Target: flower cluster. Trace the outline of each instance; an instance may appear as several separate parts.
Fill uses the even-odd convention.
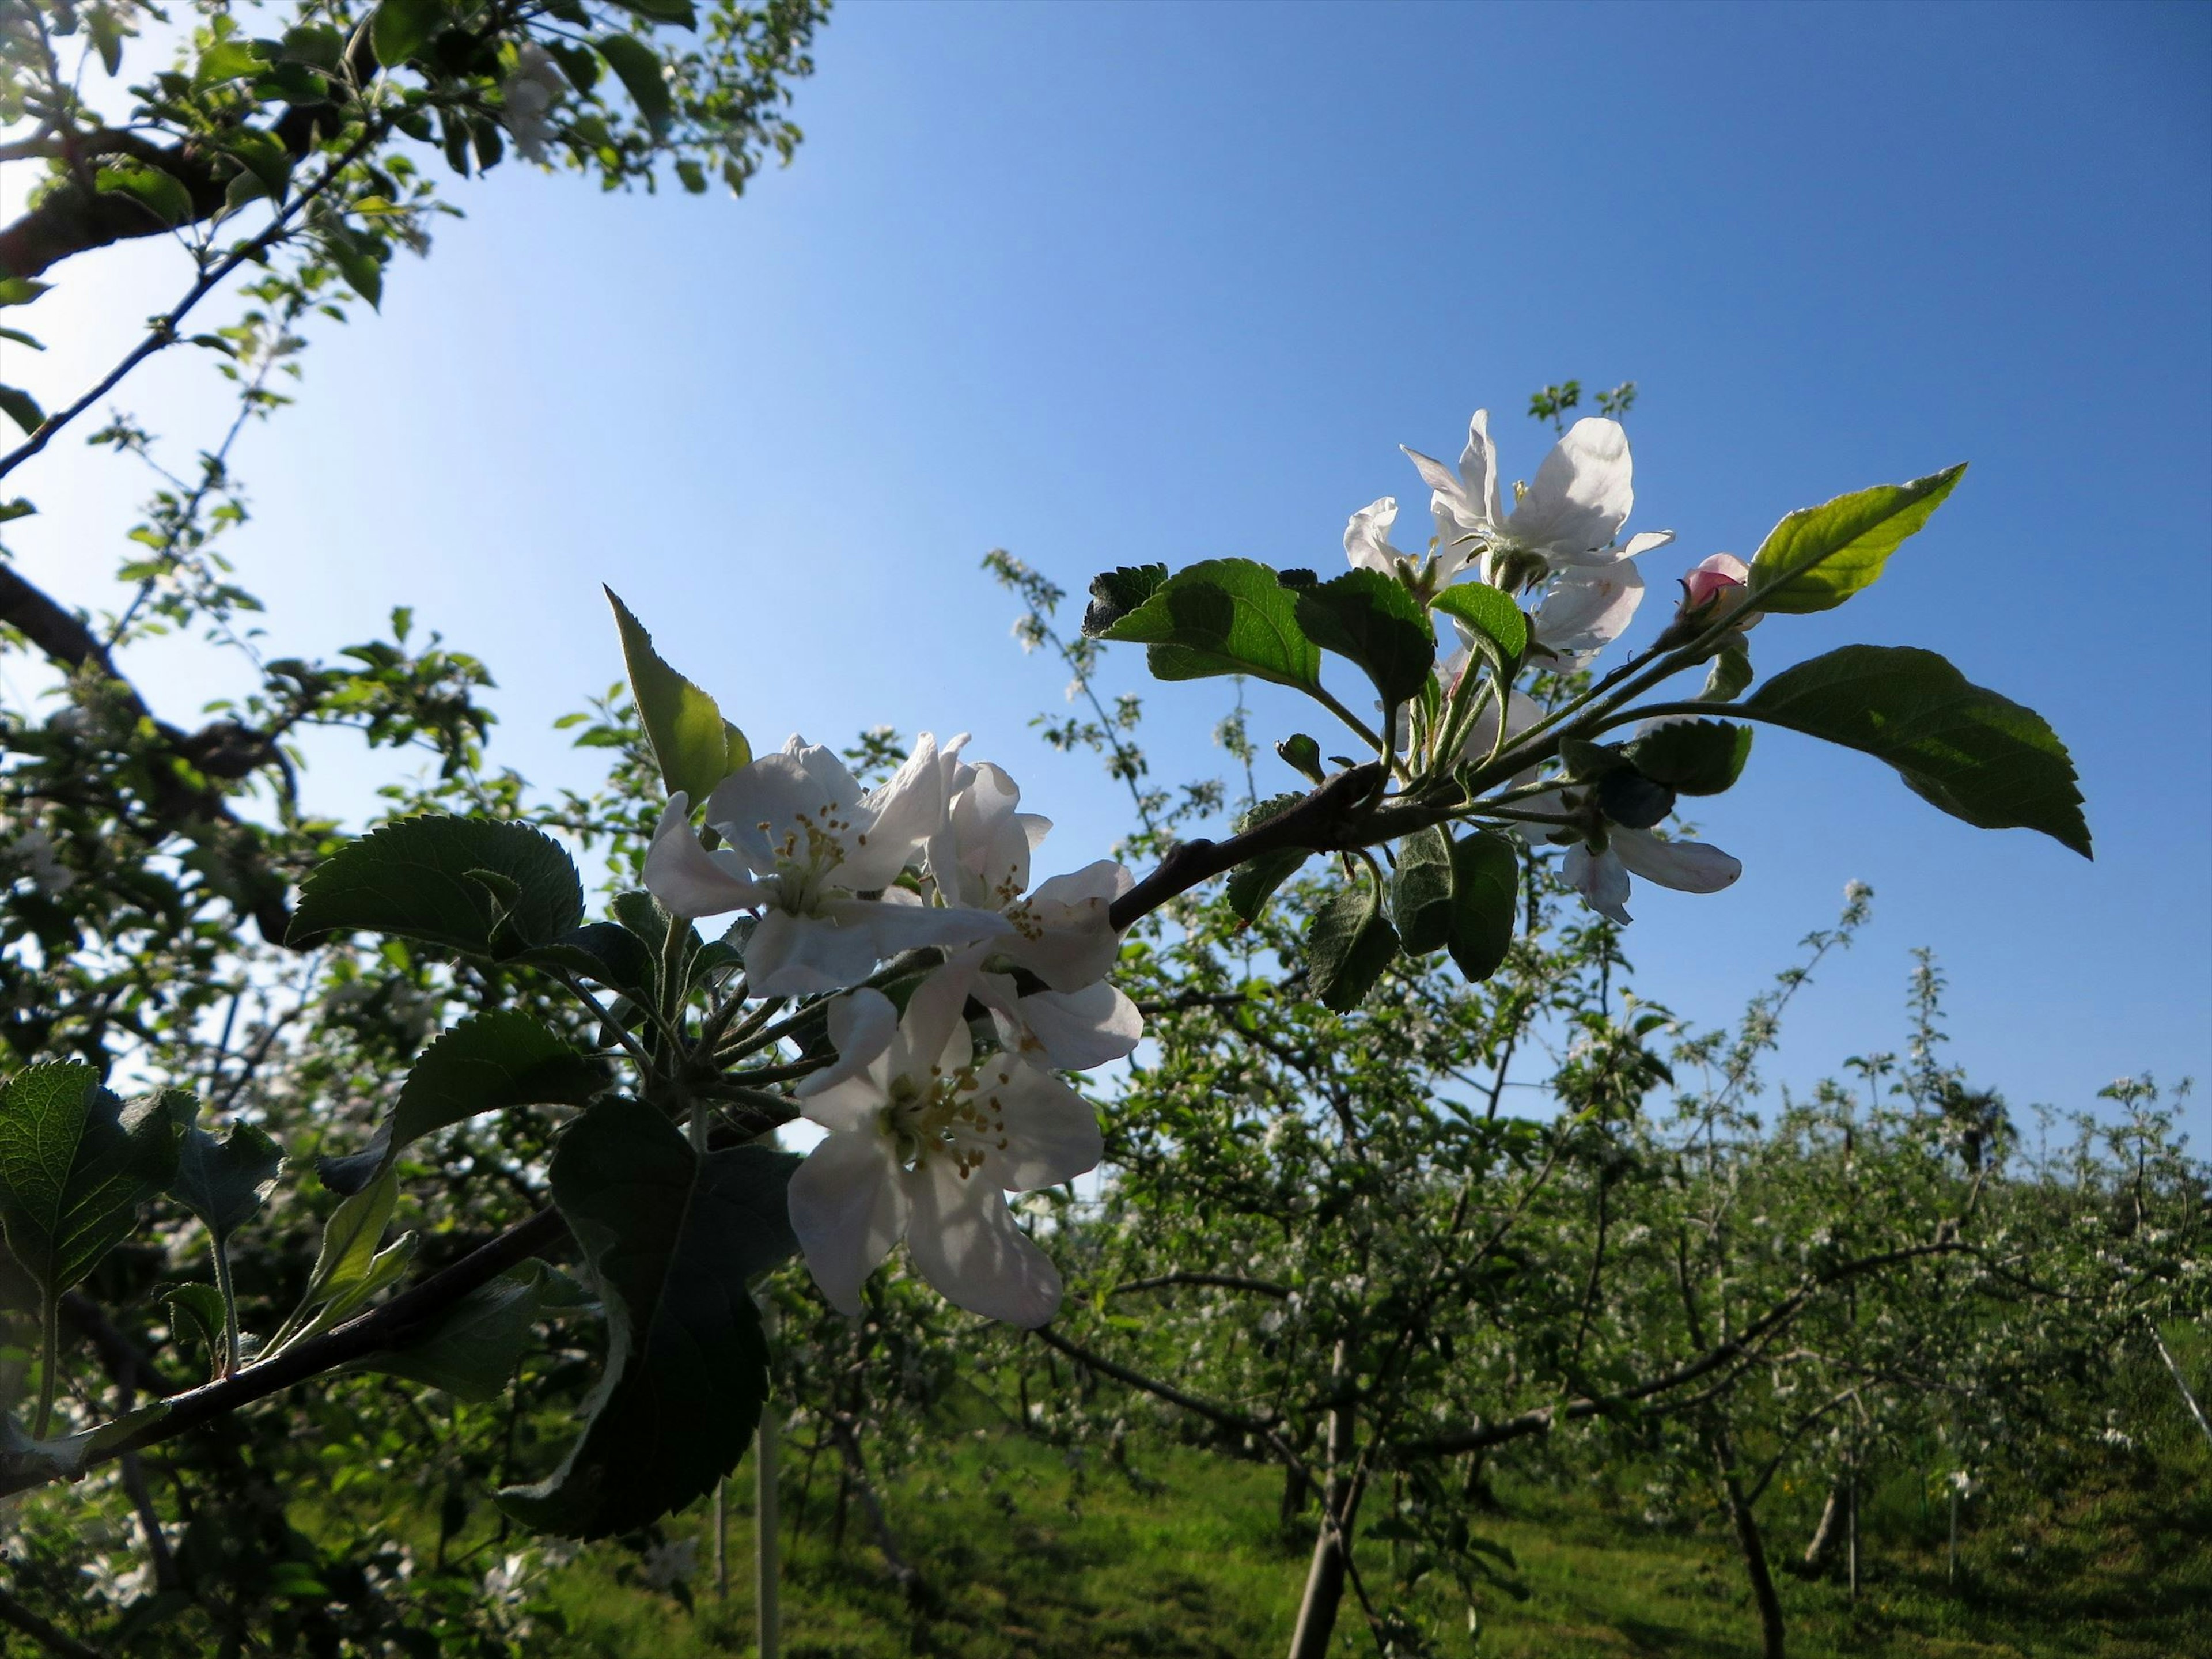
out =
[[[744,908],[755,915],[742,952],[749,990],[770,998],[836,992],[825,1017],[836,1060],[798,1085],[803,1113],[827,1133],[792,1180],[789,1212],[811,1273],[832,1305],[856,1316],[863,1283],[902,1237],[915,1269],[957,1305],[1019,1325],[1041,1325],[1057,1310],[1061,1285],[1049,1259],[1018,1226],[1002,1195],[1057,1185],[1096,1168],[1103,1148],[1092,1109],[1056,1074],[1126,1057],[1142,1035],[1139,1011],[1107,978],[1121,947],[1109,909],[1133,879],[1110,860],[1030,886],[1032,859],[1050,821],[1019,810],[1019,790],[1002,769],[963,759],[964,736],[941,748],[926,733],[891,780],[867,793],[831,751],[797,739],[726,778],[705,804],[711,848],[692,831],[688,799],[672,795],[647,854],[646,884],[671,912],[688,919]],[[885,960],[924,946],[940,954],[898,1006],[870,980]]]
[[[1409,447],[1405,452],[1429,487],[1434,532],[1424,558],[1402,553],[1388,540],[1400,510],[1396,497],[1382,497],[1350,516],[1344,538],[1349,562],[1403,581],[1425,596],[1462,580],[1480,581],[1516,597],[1534,596],[1528,619],[1532,659],[1558,673],[1578,671],[1625,631],[1642,603],[1645,583],[1633,559],[1673,543],[1673,531],[1640,532],[1621,538],[1633,503],[1632,463],[1626,431],[1614,419],[1585,417],[1566,430],[1543,460],[1532,483],[1513,485],[1515,506],[1504,510],[1487,410],[1476,410],[1456,469]],[[1592,910],[1625,925],[1631,872],[1681,891],[1712,892],[1731,884],[1741,873],[1741,863],[1720,850],[1686,840],[1662,841],[1649,827],[1608,821],[1592,791],[1560,789],[1522,799],[1528,832],[1570,847],[1560,872]],[[1721,619],[1747,590],[1748,568],[1723,552],[1704,560],[1682,580],[1683,597],[1669,631],[1684,635]],[[1497,702],[1481,708],[1462,747],[1462,758],[1477,765],[1540,720],[1544,710],[1516,689],[1505,702],[1502,743]],[[1472,635],[1455,619],[1463,649],[1442,671],[1447,695],[1469,665]],[[1518,788],[1534,782],[1529,771],[1510,781]]]

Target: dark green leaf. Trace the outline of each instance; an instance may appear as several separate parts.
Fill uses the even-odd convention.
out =
[[[449,15],[443,0],[384,0],[377,7],[371,22],[371,44],[379,64],[388,69],[400,67],[414,56],[447,21]]]
[[[344,35],[337,29],[325,26],[305,25],[289,29],[282,38],[281,47],[283,58],[326,70],[337,70],[344,51]]]
[[[193,1344],[205,1351],[210,1376],[221,1368],[225,1338],[226,1322],[223,1301],[216,1286],[194,1282],[171,1285],[161,1295],[173,1346],[188,1355]]]
[[[176,1126],[159,1099],[149,1097],[125,1104],[100,1084],[94,1067],[75,1061],[33,1065],[19,1072],[0,1091],[0,1220],[9,1251],[47,1296],[55,1297],[82,1280],[101,1257],[135,1231],[138,1207],[163,1192],[177,1168]]]
[[[1710,795],[1725,792],[1738,781],[1750,754],[1753,734],[1748,726],[1716,720],[1672,720],[1626,744],[1624,754],[1645,777],[1686,795]]]
[[[606,1082],[600,1068],[524,1012],[511,1010],[474,1014],[439,1036],[419,1056],[403,1085],[392,1115],[362,1152],[319,1160],[319,1173],[325,1186],[343,1193],[357,1192],[408,1145],[434,1131],[485,1112],[531,1104],[582,1104],[601,1091]]]
[[[39,404],[27,393],[13,386],[0,386],[0,412],[3,412],[27,434],[33,433],[44,422],[44,413]]]
[[[2087,858],[2093,852],[2074,766],[2064,746],[2041,716],[1993,691],[1970,684],[1944,657],[1917,648],[1850,646],[1778,673],[1739,707],[1747,714],[1874,756],[1895,767],[1908,787],[1948,813],[1982,828],[2024,827],[2039,830]]]
[[[1406,836],[1398,843],[1396,866],[1393,875],[1391,908],[1402,948],[1410,955],[1423,955],[1447,945],[1453,914],[1453,849],[1448,832],[1439,825]]]
[[[576,868],[556,842],[532,828],[512,822],[428,816],[396,821],[347,844],[308,876],[287,940],[295,946],[316,944],[335,933],[359,930],[400,936],[479,956],[510,957],[561,939],[581,921],[582,897]],[[501,912],[488,884],[470,875],[479,871],[512,881],[520,897],[511,911]],[[503,919],[507,925],[495,949],[494,930]]]
[[[598,38],[593,43],[629,94],[642,118],[656,131],[665,125],[672,112],[670,90],[662,73],[662,59],[649,44],[635,34],[616,33]]]
[[[746,1281],[794,1251],[785,1194],[796,1158],[754,1145],[695,1157],[682,1134],[657,1113],[629,1102],[606,1102],[590,1109],[562,1136],[550,1173],[555,1199],[583,1250],[609,1323],[607,1366],[586,1405],[587,1425],[560,1468],[544,1482],[498,1494],[507,1513],[536,1530],[589,1539],[639,1528],[704,1495],[740,1458],[766,1396],[768,1352]]]
[[[1105,639],[1147,644],[1152,673],[1166,681],[1242,672],[1303,690],[1319,684],[1319,652],[1297,623],[1296,593],[1282,586],[1270,568],[1249,559],[1204,561],[1173,575],[1139,605],[1101,632]]]
[[[357,1363],[357,1369],[396,1375],[443,1389],[466,1401],[483,1401],[498,1396],[508,1384],[539,1321],[551,1306],[571,1304],[574,1300],[562,1274],[541,1261],[521,1262],[457,1302],[403,1350],[375,1352]]]
[[[1233,913],[1247,926],[1255,924],[1276,890],[1312,855],[1306,848],[1285,848],[1252,859],[1233,869],[1226,882],[1225,898]],[[1239,836],[1300,805],[1306,798],[1299,793],[1285,793],[1255,804],[1238,816],[1232,831]]]
[[[1676,791],[1650,779],[1632,766],[1623,765],[1605,773],[1599,780],[1595,796],[1601,810],[1610,822],[1628,828],[1642,830],[1656,827],[1674,810]]]
[[[701,807],[717,783],[750,762],[750,749],[741,732],[724,720],[713,697],[669,665],[654,649],[649,635],[611,588],[605,594],[615,611],[634,698],[668,791],[686,793],[692,808]]]
[[[42,343],[34,337],[19,330],[0,327],[0,340],[19,344],[29,349],[43,351],[45,348]]]
[[[26,498],[18,497],[10,501],[0,502],[0,523],[4,523],[36,514],[35,505]]]
[[[1436,653],[1434,629],[1421,605],[1402,584],[1369,568],[1351,570],[1327,582],[1295,590],[1295,615],[1308,638],[1319,647],[1348,658],[1370,676],[1386,707],[1395,708],[1412,699],[1427,681]]]
[[[29,304],[50,289],[52,285],[26,278],[8,276],[0,278],[0,307]]]
[[[256,76],[265,67],[264,61],[252,43],[233,37],[218,41],[207,48],[202,54],[193,71],[191,85],[196,93],[221,83]]]
[[[200,1101],[185,1091],[170,1091],[161,1097],[180,1129],[176,1174],[168,1191],[196,1214],[220,1244],[257,1213],[283,1170],[285,1159],[277,1144],[263,1130],[250,1123],[234,1121],[222,1139],[196,1126]]]
[[[1309,735],[1300,732],[1278,742],[1275,747],[1279,756],[1295,770],[1317,785],[1324,781],[1326,775],[1317,741]]]
[[[1453,911],[1448,943],[1452,960],[1469,982],[1482,982],[1496,972],[1510,949],[1518,918],[1519,856],[1510,839],[1489,830],[1475,830],[1454,843]]]
[[[519,963],[573,972],[624,993],[643,993],[653,985],[658,965],[635,934],[615,922],[586,923],[547,945],[532,948],[514,959]]]
[[[615,3],[634,14],[653,21],[672,24],[689,29],[696,29],[696,15],[690,0],[615,0]]]
[[[374,252],[353,239],[350,234],[330,233],[321,238],[325,252],[350,288],[374,309],[380,307],[383,265]]]
[[[123,194],[141,204],[153,221],[168,228],[184,224],[195,216],[191,193],[177,178],[155,167],[139,162],[119,162],[100,167],[94,175],[94,189],[103,194]]]
[[[1833,608],[1879,579],[1888,558],[1905,538],[1918,531],[1951,492],[1966,469],[1964,463],[1902,485],[1878,486],[1835,498],[1826,504],[1788,514],[1768,536],[1750,565],[1753,599],[1763,610],[1782,613],[1808,613]]]
[[[1326,1008],[1345,1013],[1358,1006],[1399,952],[1399,939],[1389,921],[1382,915],[1381,895],[1372,884],[1356,879],[1333,895],[1315,915],[1306,936],[1308,989]]]
[[[1082,620],[1081,631],[1086,636],[1103,635],[1122,617],[1139,607],[1168,580],[1168,566],[1156,563],[1136,567],[1123,567],[1097,575],[1090,586],[1091,599]]]

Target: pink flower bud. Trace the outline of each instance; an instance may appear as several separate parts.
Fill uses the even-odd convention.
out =
[[[1684,594],[1678,614],[1684,617],[1709,610],[1718,603],[1728,601],[1747,586],[1748,567],[1731,555],[1722,553],[1708,556],[1681,580]]]

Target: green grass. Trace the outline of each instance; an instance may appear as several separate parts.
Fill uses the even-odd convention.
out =
[[[1133,1443],[1131,1469],[1077,1471],[1054,1449],[996,1433],[954,1441],[927,1477],[908,1478],[884,1493],[896,1545],[924,1577],[925,1593],[911,1601],[890,1579],[857,1504],[848,1514],[843,1549],[832,1550],[819,1480],[804,1532],[787,1559],[782,1594],[787,1659],[884,1659],[920,1654],[977,1659],[1214,1659],[1279,1653],[1286,1644],[1312,1532],[1278,1526],[1280,1479],[1273,1470],[1172,1446]],[[2179,1659],[2212,1652],[2212,1501],[2202,1441],[2046,1504],[2019,1497],[1982,1506],[1964,1540],[1960,1584],[1946,1584],[1941,1515],[1893,1486],[1869,1511],[1864,1581],[1856,1605],[1840,1583],[1781,1578],[1794,1655],[1967,1659],[2094,1655],[2100,1659]],[[1577,1659],[1582,1656],[1755,1656],[1756,1628],[1740,1565],[1720,1528],[1666,1531],[1609,1511],[1592,1496],[1503,1481],[1504,1515],[1484,1517],[1479,1532],[1510,1552],[1522,1597],[1486,1591],[1474,1638],[1456,1590],[1425,1589],[1414,1607],[1444,1654]],[[733,1504],[728,1599],[717,1598],[704,1514],[683,1516],[669,1533],[700,1540],[694,1610],[635,1583],[631,1555],[597,1547],[544,1577],[539,1595],[552,1611],[529,1651],[645,1659],[749,1652],[752,1646],[750,1518]],[[1347,1600],[1333,1654],[1375,1654],[1356,1607]],[[1772,1553],[1801,1545],[1805,1532],[1785,1504]],[[1360,1560],[1377,1582],[1388,1576],[1388,1545],[1370,1543]]]

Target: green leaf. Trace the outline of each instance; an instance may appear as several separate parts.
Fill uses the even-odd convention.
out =
[[[233,37],[218,41],[204,50],[194,69],[191,83],[197,94],[219,84],[256,76],[267,65],[252,43]]]
[[[349,286],[374,309],[380,307],[383,267],[376,254],[348,234],[330,232],[320,238],[324,250]]]
[[[1687,795],[1711,795],[1725,792],[1738,781],[1750,753],[1753,734],[1748,726],[1716,720],[1672,720],[1626,744],[1623,753],[1640,774],[1653,781]]]
[[[1468,581],[1446,587],[1431,600],[1431,606],[1464,624],[1476,637],[1479,649],[1484,641],[1490,647],[1484,653],[1508,665],[1516,666],[1528,650],[1528,636],[1527,617],[1512,598],[1498,588],[1482,582]],[[1510,678],[1512,666],[1507,666],[1504,677]]]
[[[278,1146],[264,1131],[250,1123],[234,1121],[222,1139],[196,1126],[201,1103],[187,1091],[170,1090],[161,1097],[180,1129],[176,1173],[169,1193],[192,1211],[218,1243],[223,1243],[258,1212],[282,1172],[286,1159]]]
[[[369,1279],[383,1235],[396,1206],[399,1187],[396,1172],[387,1169],[376,1181],[343,1200],[325,1224],[317,1260],[295,1319],[329,1301],[344,1296]]]
[[[0,340],[19,344],[29,349],[42,351],[46,349],[42,342],[23,331],[11,328],[0,327]]]
[[[195,216],[191,196],[183,183],[169,173],[143,163],[125,161],[100,167],[94,176],[94,189],[100,193],[126,195],[142,204],[152,218],[162,225],[173,228],[191,221]]]
[[[44,422],[45,416],[39,404],[27,393],[13,386],[0,386],[0,412],[3,412],[27,434],[33,434]]]
[[[498,1494],[502,1509],[534,1530],[587,1539],[635,1529],[703,1496],[739,1461],[767,1394],[768,1351],[745,1281],[794,1251],[784,1195],[796,1158],[754,1145],[694,1156],[683,1134],[657,1113],[629,1102],[605,1102],[590,1109],[562,1136],[550,1170],[554,1199],[582,1249],[609,1323],[605,1371],[586,1404],[587,1425],[561,1467],[544,1481]]]
[[[1242,672],[1304,690],[1319,685],[1320,653],[1298,624],[1296,593],[1282,586],[1271,568],[1251,560],[1225,559],[1201,562],[1170,577],[1140,605],[1100,633],[1104,639],[1146,644],[1152,673],[1166,681]]]
[[[360,930],[400,936],[474,955],[506,959],[561,939],[581,922],[582,893],[576,868],[559,845],[535,829],[513,822],[427,815],[395,821],[347,844],[308,876],[287,939],[295,947],[317,944],[336,933]],[[512,883],[520,900],[510,908],[496,902],[494,887],[501,879]]]
[[[371,44],[379,64],[388,69],[400,67],[416,53],[447,21],[448,14],[443,0],[385,0],[377,7],[371,22]]]
[[[1326,774],[1317,741],[1308,734],[1297,732],[1275,744],[1278,756],[1294,769],[1316,785],[1325,781]]]
[[[348,1156],[319,1159],[318,1171],[325,1185],[341,1193],[357,1192],[407,1146],[434,1131],[489,1111],[529,1104],[584,1104],[606,1085],[602,1070],[526,1012],[507,1010],[471,1015],[439,1036],[419,1055],[403,1085],[393,1112],[363,1151]]]
[[[669,793],[685,792],[693,808],[699,808],[721,779],[749,764],[752,755],[744,734],[724,720],[714,698],[668,665],[656,652],[647,632],[611,588],[604,590],[615,611],[633,696]]]
[[[221,1369],[226,1323],[223,1299],[215,1285],[193,1282],[168,1286],[161,1294],[172,1345],[189,1357],[193,1344],[205,1351],[210,1376]]]
[[[1325,583],[1295,589],[1295,616],[1306,635],[1318,647],[1348,658],[1369,675],[1387,708],[1396,708],[1415,696],[1427,681],[1436,655],[1434,629],[1421,605],[1402,584],[1372,569],[1352,569]]]
[[[521,964],[570,971],[623,993],[643,993],[653,985],[657,973],[657,963],[635,933],[614,922],[586,923],[548,944],[526,951],[514,959]]]
[[[270,134],[253,129],[243,129],[229,136],[226,147],[271,198],[281,198],[289,185],[294,164],[293,158],[282,142]]]
[[[550,1307],[574,1304],[566,1278],[541,1261],[529,1260],[507,1271],[454,1304],[403,1350],[374,1352],[349,1368],[397,1375],[445,1390],[465,1401],[479,1402],[497,1397],[507,1386],[538,1322]]]
[[[621,8],[653,21],[672,24],[689,29],[696,29],[696,12],[690,0],[614,0]]]
[[[631,33],[617,33],[597,38],[593,43],[625,87],[646,122],[657,131],[667,124],[672,112],[670,90],[663,76],[662,58],[644,40]]]
[[[1446,946],[1455,910],[1453,888],[1453,850],[1448,832],[1439,825],[1406,836],[1398,844],[1396,866],[1392,878],[1391,909],[1402,947],[1408,955],[1424,955]]]
[[[1994,691],[1972,684],[1942,655],[1917,648],[1852,646],[1811,659],[1778,674],[1739,707],[1742,712],[1873,756],[1896,768],[1908,787],[1948,813],[1982,828],[2025,827],[2040,831],[2086,857],[2094,855],[2074,766],[2063,744],[2040,716]]]
[[[0,502],[0,524],[34,514],[38,509],[27,498],[18,497],[10,501]]]
[[[1726,702],[1733,700],[1752,684],[1755,676],[1746,647],[1740,643],[1724,647],[1714,656],[1705,684],[1695,700],[1702,702]]]
[[[1399,937],[1382,912],[1381,896],[1375,884],[1356,879],[1333,895],[1314,915],[1306,939],[1308,989],[1317,1000],[1334,1012],[1346,1012],[1357,1007],[1399,952]]]
[[[1097,575],[1089,586],[1091,599],[1081,623],[1081,632],[1087,636],[1103,635],[1122,617],[1139,607],[1168,580],[1168,566],[1155,562],[1138,567],[1122,567]]]
[[[1273,895],[1312,855],[1307,848],[1285,848],[1248,860],[1231,871],[1224,895],[1231,910],[1246,927],[1255,923]],[[1275,796],[1246,809],[1233,823],[1233,833],[1240,836],[1301,804],[1306,796],[1293,793]]]
[[[1453,908],[1448,944],[1452,960],[1469,982],[1482,982],[1497,971],[1510,950],[1518,918],[1519,856],[1510,839],[1490,830],[1475,830],[1459,839],[1453,846]]]
[[[21,277],[0,276],[0,307],[30,304],[52,288],[51,284]]]
[[[177,1170],[176,1127],[158,1097],[125,1103],[100,1085],[94,1066],[73,1061],[35,1064],[17,1073],[0,1091],[0,1223],[12,1255],[50,1299],[80,1282],[107,1252],[133,1232],[139,1206],[161,1194]]]
[[[1966,468],[1964,463],[1901,485],[1878,486],[1835,498],[1823,505],[1786,515],[1768,536],[1751,563],[1751,584],[1754,603],[1765,611],[1790,615],[1832,609],[1879,579],[1888,558],[1904,540],[1919,530],[1950,493]]]

